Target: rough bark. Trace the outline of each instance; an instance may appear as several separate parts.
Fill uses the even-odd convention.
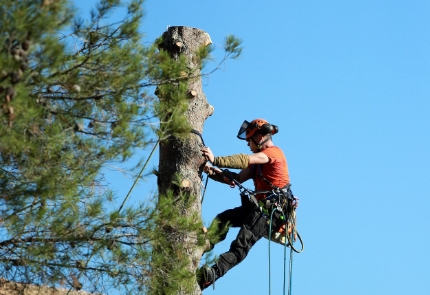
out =
[[[175,196],[185,192],[191,196],[195,196],[191,205],[185,209],[179,205],[177,214],[191,216],[196,213],[201,217],[201,203],[199,198],[201,191],[201,175],[203,167],[206,161],[201,152],[202,140],[198,135],[191,133],[189,137],[185,139],[176,138],[172,136],[160,143],[158,178],[158,187],[161,198],[169,188],[173,191]],[[208,34],[200,29],[179,26],[177,27],[169,27],[162,37],[163,41],[159,46],[161,50],[167,50],[174,59],[178,59],[180,55],[186,56],[188,67],[192,74],[188,82],[189,105],[185,115],[191,127],[202,134],[204,122],[213,112],[214,108],[208,103],[202,88],[202,81],[200,75],[200,65],[197,61],[196,52],[199,48],[211,44],[211,40]],[[196,233],[177,234],[173,242],[186,247],[186,251],[189,258],[189,266],[190,272],[194,273],[198,267],[203,251],[202,247],[196,247],[197,242]],[[196,283],[194,294],[201,294],[200,289]],[[182,293],[178,289],[178,294]],[[179,176],[179,180],[175,178]]]

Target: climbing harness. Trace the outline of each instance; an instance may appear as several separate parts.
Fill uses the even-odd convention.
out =
[[[252,191],[243,186],[242,184],[233,178],[228,177],[227,169],[219,171],[213,170],[217,173],[221,173],[224,178],[238,187],[242,199],[247,199],[260,209],[262,216],[268,220],[269,228],[268,234],[263,236],[268,239],[269,245],[269,295],[271,295],[271,272],[270,241],[280,244],[284,246],[284,279],[283,294],[286,295],[286,248],[290,246],[289,274],[288,291],[288,295],[291,295],[292,285],[292,270],[293,252],[300,253],[304,250],[304,245],[303,241],[295,227],[295,210],[298,205],[298,199],[292,193],[289,185],[282,189],[272,185],[272,190],[268,191]],[[272,227],[274,217],[282,221],[280,226],[276,229]],[[262,193],[266,194],[266,198],[262,200],[258,201],[255,196]],[[302,247],[298,249],[294,246],[294,242],[298,239]]]
[[[298,206],[299,202],[299,198],[295,197],[292,192],[289,185],[283,188],[279,188],[275,186],[264,177],[261,172],[261,164],[257,164],[251,166],[253,177],[259,177],[269,185],[273,190],[259,192],[258,190],[256,193],[265,193],[266,195],[265,202],[260,202],[260,204],[265,210],[266,214],[275,207],[277,207],[278,211],[282,211],[284,215],[282,216],[289,219],[281,228],[282,231],[278,231],[275,235],[271,240],[280,244],[284,244],[284,240],[288,238],[289,245],[293,250],[294,252],[299,253],[303,251],[303,244],[300,236],[297,231],[291,229],[295,229],[295,210]],[[293,245],[293,240],[295,240],[298,238],[301,243],[302,247],[300,250],[296,249]],[[286,231],[294,233],[294,239],[291,239],[289,235],[283,237],[282,233]]]

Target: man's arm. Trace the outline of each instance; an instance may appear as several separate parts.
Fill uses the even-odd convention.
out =
[[[262,152],[260,152],[253,154],[249,155],[249,164],[265,164],[269,162],[269,158],[266,154]]]
[[[215,167],[210,166],[210,164],[206,164],[204,168],[204,172],[207,173],[210,178],[219,182],[225,183],[229,183],[223,175],[222,170],[219,169]],[[231,176],[237,181],[240,183],[242,183],[246,181],[252,177],[252,170],[248,168],[244,168],[246,169],[243,169],[238,173],[233,172],[229,171]]]
[[[243,169],[247,168],[251,164],[264,164],[269,162],[269,159],[267,155],[261,152],[250,155],[242,154],[238,154],[230,156],[220,157],[215,157],[209,147],[203,147],[202,150],[203,154],[209,162],[221,168],[228,168]]]
[[[244,168],[246,169],[242,169],[239,173],[240,184],[241,183],[242,183],[252,178],[252,170],[249,168]]]

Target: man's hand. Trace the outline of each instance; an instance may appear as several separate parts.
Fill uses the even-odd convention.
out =
[[[223,176],[230,181],[233,181],[234,177],[235,178],[231,171],[227,170],[229,169],[224,169],[222,172]]]
[[[209,163],[206,163],[203,169],[204,172],[208,174],[208,176],[214,176],[214,180],[221,182],[226,183],[230,185],[230,187],[234,188],[235,186],[235,182],[231,179],[235,179],[231,172],[226,169],[224,171],[216,167],[211,166]],[[223,174],[226,172],[227,173],[229,177],[225,177],[227,176]]]
[[[213,163],[214,159],[215,158],[213,153],[212,152],[209,147],[203,147],[201,150],[206,159],[210,162]]]
[[[224,178],[225,182],[229,184],[231,188],[234,188],[235,186],[235,177],[232,172],[231,173],[228,169],[224,169],[223,171],[222,169],[222,174]],[[235,173],[234,173],[237,177],[239,175]]]
[[[210,165],[209,163],[206,163],[203,169],[203,171],[209,175],[214,175],[217,174],[215,173],[222,174],[222,171],[219,169]]]

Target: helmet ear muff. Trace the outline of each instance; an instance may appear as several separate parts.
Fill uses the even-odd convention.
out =
[[[269,134],[273,135],[277,133],[278,133],[279,129],[278,126],[267,123],[268,124],[263,124],[260,128],[261,131],[263,135]]]
[[[271,134],[273,135],[277,133],[278,133],[279,129],[278,126],[274,125],[270,125],[272,126],[272,130],[273,129]]]
[[[264,135],[268,134],[272,134],[273,128],[271,124],[267,123],[268,124],[263,124],[260,128],[262,134]]]

